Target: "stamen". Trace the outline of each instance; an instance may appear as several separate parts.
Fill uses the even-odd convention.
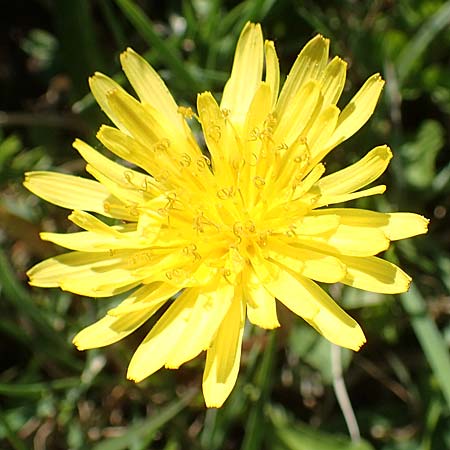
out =
[[[206,133],[209,138],[216,143],[220,141],[222,134],[221,127],[218,125],[213,123],[207,126],[206,127]]]
[[[197,231],[197,233],[204,233],[205,231],[205,226],[210,226],[214,227],[218,232],[219,230],[219,226],[214,223],[206,217],[204,215],[203,211],[201,211],[198,216],[195,217],[193,223],[193,229]]]
[[[193,257],[194,262],[195,261],[197,261],[201,260],[201,256],[197,250],[197,246],[193,243],[183,248],[183,253],[187,256]]]
[[[132,180],[134,175],[132,171],[130,170],[125,170],[124,173],[124,177],[127,182],[132,185],[134,185],[133,184]]]
[[[103,204],[104,211],[108,214],[110,213],[111,209],[111,203],[107,201],[104,201]]]
[[[195,113],[191,107],[189,107],[179,106],[177,111],[185,118],[188,119],[197,118],[198,120],[198,116]]]
[[[233,232],[237,238],[238,236],[240,239],[244,232],[244,225],[241,223],[243,222],[235,222],[233,226]]]
[[[265,183],[266,185],[265,179],[259,176],[255,176],[253,179],[254,185],[258,188],[260,189],[264,187]]]
[[[127,205],[126,209],[127,208],[128,209],[131,216],[138,217],[139,215],[139,208],[138,204],[130,204],[132,205]]]
[[[227,108],[223,108],[222,110],[221,108],[221,112],[224,119],[228,119],[231,113],[231,110]]]
[[[182,153],[181,157],[180,164],[182,167],[189,167],[192,161],[192,159],[190,155],[186,153]]]
[[[165,138],[163,138],[158,142],[153,145],[153,150],[156,152],[165,152],[169,149],[171,144],[169,139]]]
[[[229,187],[227,188],[223,188],[218,191],[217,192],[216,194],[219,199],[224,200],[228,199],[228,198],[232,197],[234,191],[233,187]]]

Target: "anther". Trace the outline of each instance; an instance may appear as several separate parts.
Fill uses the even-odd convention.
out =
[[[177,112],[187,119],[191,119],[194,117],[196,117],[196,115],[192,109],[193,108],[189,107],[179,106]]]
[[[163,138],[153,146],[153,149],[156,151],[164,152],[168,150],[170,146],[170,140],[166,138]]]
[[[253,179],[254,184],[257,188],[261,188],[266,184],[265,179],[259,176],[255,176]]]
[[[192,161],[192,160],[189,154],[185,153],[184,152],[181,156],[180,165],[183,167],[189,167]]]
[[[220,139],[222,134],[220,126],[216,125],[212,125],[208,127],[206,131],[209,138],[213,141],[217,143]]]
[[[228,119],[229,115],[230,117],[231,111],[231,110],[226,108],[222,108],[224,109],[221,109],[222,116],[224,119]]]
[[[219,199],[224,200],[225,200],[231,197],[232,196],[233,188],[231,187],[227,188],[223,188],[218,191],[217,192],[216,194]]]
[[[235,222],[233,226],[233,232],[237,237],[241,237],[244,231],[244,227],[242,223],[240,222]]]
[[[132,180],[133,176],[133,172],[129,170],[125,170],[127,171],[124,171],[124,177],[125,179],[128,183],[133,184]]]

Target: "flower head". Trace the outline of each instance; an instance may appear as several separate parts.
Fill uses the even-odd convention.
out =
[[[115,343],[141,326],[166,303],[170,304],[132,356],[127,377],[139,382],[161,368],[177,368],[206,350],[203,390],[207,406],[221,406],[234,386],[239,368],[242,336],[246,317],[252,324],[268,329],[278,327],[276,299],[334,343],[357,351],[366,340],[360,326],[336,304],[316,282],[341,283],[374,292],[395,293],[407,291],[410,279],[401,269],[375,255],[387,249],[391,241],[427,232],[427,219],[411,213],[381,213],[354,208],[328,207],[335,204],[384,192],[385,186],[366,187],[384,172],[393,154],[387,146],[376,147],[358,162],[328,176],[321,161],[335,147],[358,131],[372,114],[384,83],[379,74],[372,75],[342,111],[336,105],[345,84],[346,63],[338,57],[328,60],[329,41],[318,34],[302,49],[279,93],[279,67],[274,45],[271,41],[264,42],[260,25],[247,23],[238,41],[232,71],[219,105],[209,91],[198,95],[196,113],[186,107],[178,107],[158,74],[130,48],[121,55],[122,66],[139,99],[132,97],[111,79],[97,72],[89,81],[96,100],[115,126],[101,126],[97,136],[101,143],[115,155],[139,168],[135,170],[109,159],[79,139],[73,145],[87,162],[87,170],[96,180],[49,172],[26,173],[25,187],[46,200],[73,211],[68,218],[85,231],[68,234],[42,233],[42,238],[74,251],[42,261],[28,272],[32,286],[57,287],[85,296],[106,297],[129,291],[128,297],[99,321],[77,333],[73,342],[81,350]],[[189,119],[199,121],[207,149],[203,152],[188,126]]]

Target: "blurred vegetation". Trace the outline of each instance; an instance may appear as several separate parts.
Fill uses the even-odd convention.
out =
[[[450,2],[435,0],[330,0],[248,0],[244,2],[220,0],[17,0],[5,3],[0,16],[0,350],[0,449],[144,450],[149,449],[402,450],[450,448],[450,257],[450,224],[448,218],[450,203]],[[385,256],[398,263],[415,278],[411,291],[400,296],[385,296],[332,285],[330,293],[358,318],[369,341],[358,354],[345,351],[338,355],[362,438],[351,440],[333,388],[332,347],[301,321],[280,309],[283,328],[271,333],[248,329],[238,383],[222,410],[205,410],[200,391],[203,362],[201,356],[177,371],[162,370],[138,386],[125,379],[127,364],[145,329],[112,347],[80,353],[70,344],[74,333],[98,318],[117,299],[93,301],[53,289],[31,289],[26,282],[25,270],[39,260],[62,251],[38,239],[39,230],[68,230],[67,212],[37,199],[21,186],[24,170],[50,170],[82,174],[85,166],[70,146],[76,136],[95,144],[95,130],[106,120],[88,92],[87,77],[98,69],[124,83],[117,57],[128,45],[144,55],[162,75],[179,104],[195,105],[196,93],[207,89],[219,93],[229,73],[238,32],[247,20],[262,22],[265,36],[275,41],[285,75],[303,44],[318,31],[331,39],[332,53],[343,57],[350,63],[343,104],[373,72],[381,72],[388,83],[374,117],[357,135],[333,152],[326,162],[329,171],[356,160],[376,145],[388,143],[396,155],[384,179],[389,189],[384,196],[363,200],[356,205],[387,211],[413,211],[431,218],[429,235],[399,243]]]

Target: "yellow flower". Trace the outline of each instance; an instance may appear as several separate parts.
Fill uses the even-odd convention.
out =
[[[98,72],[89,80],[94,97],[116,127],[102,126],[96,136],[109,151],[143,170],[135,170],[110,160],[79,139],[73,145],[87,162],[87,170],[97,181],[53,172],[33,172],[26,174],[25,186],[43,199],[73,211],[68,218],[85,231],[70,234],[42,233],[41,238],[75,251],[41,261],[27,273],[33,286],[56,287],[85,296],[106,297],[129,291],[129,296],[100,320],[77,334],[73,341],[79,349],[95,348],[115,343],[141,326],[165,304],[171,303],[132,356],[127,377],[138,382],[163,367],[176,368],[206,351],[203,391],[207,407],[221,407],[234,386],[239,368],[242,337],[246,316],[252,324],[268,329],[279,327],[276,310],[276,298],[334,344],[356,350],[366,341],[360,326],[336,304],[316,282],[341,283],[374,292],[395,293],[407,291],[411,278],[396,266],[375,256],[389,247],[389,242],[427,232],[427,219],[411,213],[383,213],[351,208],[331,208],[327,206],[384,192],[385,186],[366,187],[384,172],[393,154],[387,146],[376,147],[358,162],[338,172],[324,176],[325,166],[320,162],[335,147],[358,131],[372,114],[384,83],[379,74],[370,77],[342,112],[336,105],[344,86],[347,64],[338,57],[328,60],[329,41],[318,34],[300,52],[279,94],[279,65],[272,41],[264,41],[260,25],[247,23],[238,41],[232,71],[219,105],[209,91],[198,95],[196,115],[190,108],[178,107],[158,74],[130,48],[121,55],[122,68],[140,100],[128,95],[116,82]],[[202,151],[187,123],[187,119],[200,122],[207,150]]]

